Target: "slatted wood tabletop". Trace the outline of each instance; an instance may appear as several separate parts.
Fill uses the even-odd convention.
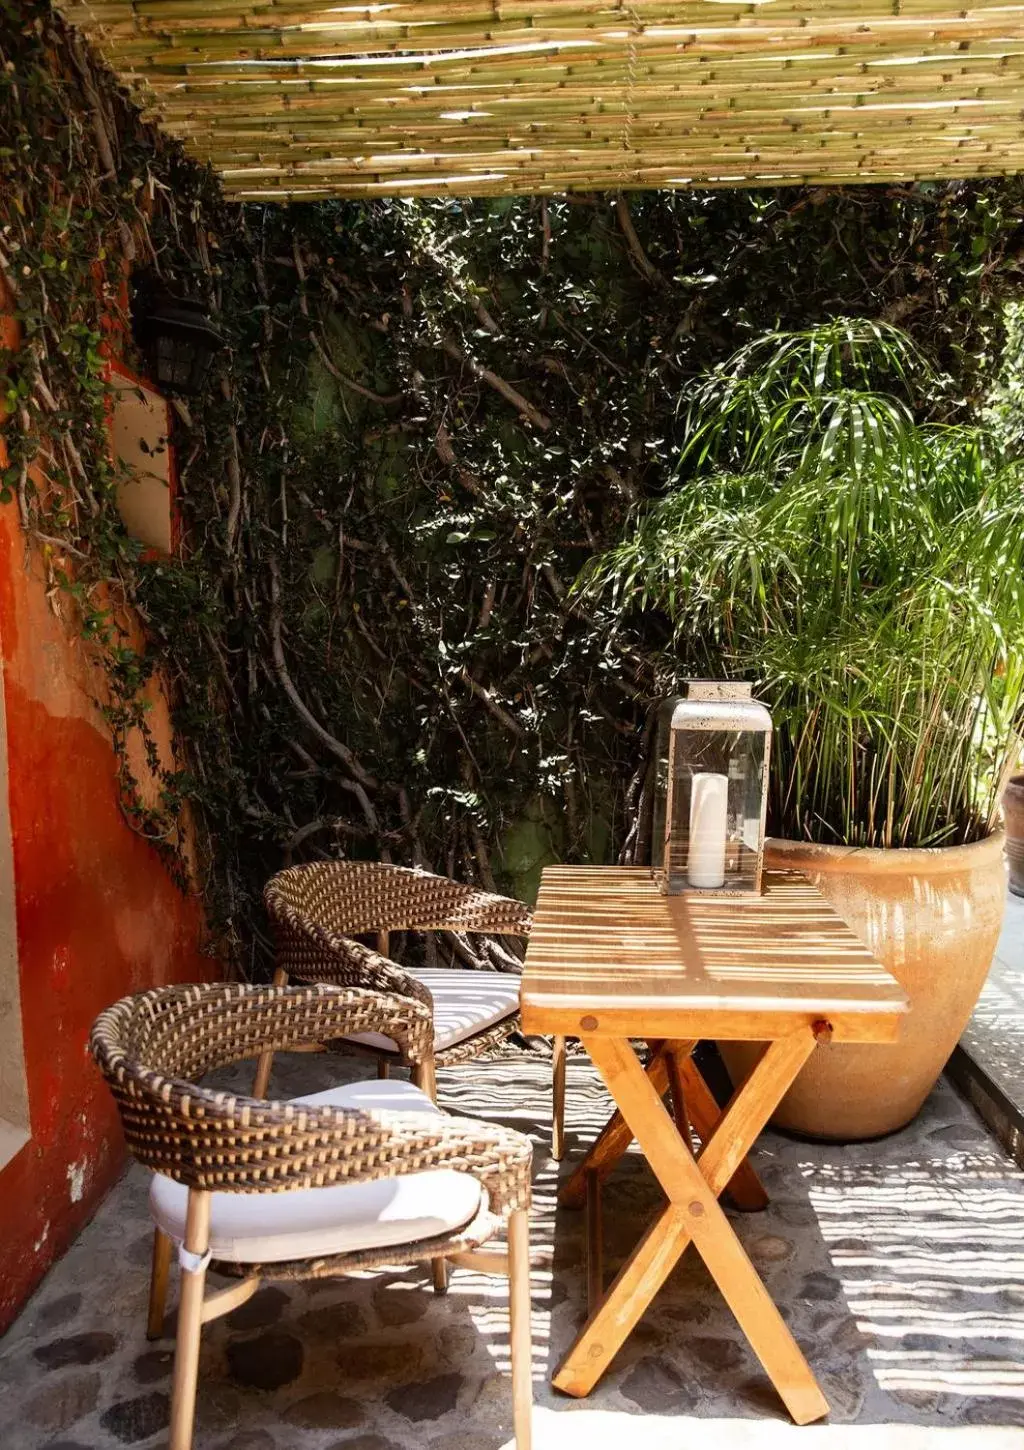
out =
[[[763,894],[746,898],[714,897],[698,893],[669,897],[662,895],[645,868],[553,867],[544,870],[524,971],[521,998],[524,1030],[539,1033],[599,1032],[646,1037],[710,1036],[756,1040],[774,1038],[797,1022],[828,1018],[836,1041],[890,1041],[896,1037],[907,1000],[897,981],[874,959],[821,894],[802,876],[768,871]]]

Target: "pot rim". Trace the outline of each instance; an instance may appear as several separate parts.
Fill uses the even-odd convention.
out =
[[[920,848],[873,848],[797,841],[786,838],[767,838],[765,842],[765,864],[776,869],[810,870],[821,873],[848,872],[859,874],[912,874],[933,875],[956,871],[981,869],[1001,859],[1006,834],[999,828],[980,840],[966,845]]]

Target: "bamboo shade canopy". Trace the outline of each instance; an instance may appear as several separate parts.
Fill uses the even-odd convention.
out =
[[[372,4],[317,4],[315,0],[60,0],[62,11],[107,60],[150,118],[219,172],[228,195],[243,201],[399,195],[546,193],[574,189],[829,184],[985,176],[1024,170],[1024,4],[982,0],[966,9],[950,0],[489,0],[385,0]]]

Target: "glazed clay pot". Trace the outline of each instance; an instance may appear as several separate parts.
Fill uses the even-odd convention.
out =
[[[816,845],[775,839],[766,842],[766,866],[805,873],[872,952],[897,977],[911,1001],[896,1045],[827,1044],[818,1047],[771,1119],[776,1126],[814,1138],[837,1141],[867,1139],[896,1131],[914,1117],[941,1073],[974,1008],[991,964],[1006,902],[1002,832],[969,846],[931,849],[889,850]],[[742,1081],[764,1049],[760,1044],[719,1043],[733,1082]]]
[[[1006,835],[1006,855],[1009,867],[1009,888],[1015,895],[1024,896],[1024,775],[1015,775],[1006,784],[1002,802]]]

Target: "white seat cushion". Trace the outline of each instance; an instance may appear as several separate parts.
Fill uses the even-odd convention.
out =
[[[435,1053],[449,1048],[513,1015],[519,1008],[520,978],[513,974],[451,969],[418,969],[413,971],[403,968],[430,990],[434,1000]],[[376,1033],[354,1035],[350,1040],[382,1051],[397,1052],[397,1046],[392,1039]]]
[[[243,1263],[315,1258],[415,1242],[462,1228],[474,1218],[481,1204],[482,1191],[475,1177],[446,1168],[372,1181],[274,1193],[212,1193],[210,1247],[214,1259]],[[294,1102],[385,1112],[440,1114],[427,1096],[408,1082],[386,1080],[345,1085],[300,1098]],[[184,1235],[188,1188],[159,1173],[152,1178],[150,1209],[158,1226],[179,1244]]]

